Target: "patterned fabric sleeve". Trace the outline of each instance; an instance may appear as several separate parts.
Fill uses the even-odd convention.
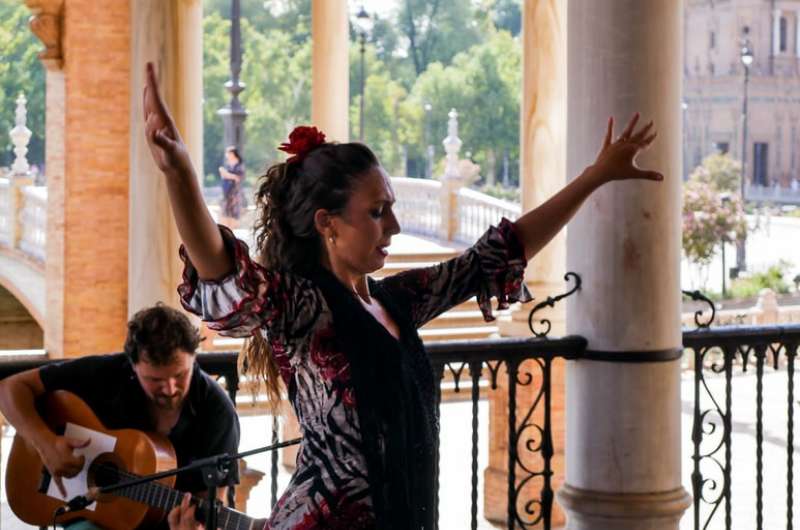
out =
[[[399,305],[411,315],[414,326],[420,327],[442,313],[474,296],[486,321],[493,321],[491,298],[497,298],[497,310],[508,308],[510,303],[531,301],[532,297],[523,281],[526,262],[523,245],[517,234],[515,225],[504,217],[497,227],[491,227],[474,245],[459,256],[434,266],[406,271],[385,279],[382,283]]]
[[[210,329],[231,337],[247,337],[262,327],[277,335],[285,332],[285,323],[295,323],[297,316],[308,313],[302,309],[316,292],[308,281],[291,274],[268,270],[250,258],[247,244],[236,238],[229,228],[219,226],[227,250],[234,259],[234,271],[219,280],[201,280],[183,245],[180,249],[180,256],[184,263],[183,282],[177,287],[181,302],[186,310],[200,316]]]

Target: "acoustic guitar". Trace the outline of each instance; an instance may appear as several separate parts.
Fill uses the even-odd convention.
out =
[[[117,438],[113,453],[102,453],[89,463],[86,488],[101,487],[174,468],[176,461],[174,450],[166,437],[155,433],[147,433],[133,429],[111,430],[105,427],[86,403],[74,394],[64,391],[57,391],[43,396],[40,411],[45,421],[55,433],[63,433],[68,422]],[[100,495],[93,510],[85,509],[64,514],[54,520],[60,524],[83,518],[109,530],[126,530],[154,525],[163,519],[166,513],[181,503],[185,494],[172,488],[175,476]],[[38,453],[27,441],[16,434],[11,448],[6,471],[6,489],[9,506],[17,517],[24,522],[36,526],[47,526],[53,524],[55,511],[66,503],[47,494],[51,478]],[[224,530],[260,530],[264,524],[228,507],[220,506],[217,516],[218,527]],[[194,498],[197,516],[201,520],[209,503],[204,499]]]

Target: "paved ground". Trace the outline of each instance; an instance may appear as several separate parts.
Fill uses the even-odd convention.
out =
[[[775,373],[769,368],[764,379],[764,530],[785,529],[786,499],[787,423],[787,379],[785,371]],[[470,404],[457,402],[443,404],[441,498],[442,530],[461,530],[469,527]],[[733,404],[734,415],[732,496],[733,529],[748,530],[755,529],[755,441],[756,437],[755,376],[748,374],[735,376]],[[682,385],[683,473],[685,487],[691,492],[689,480],[692,468],[691,426],[693,403],[693,378],[686,372]],[[268,423],[264,417],[242,417],[243,438],[242,449],[250,449],[264,443]],[[270,482],[266,479],[253,490],[248,510],[254,516],[267,516]],[[9,530],[29,528],[13,518],[3,496],[1,528]],[[488,407],[483,401],[479,409],[482,440],[486,440]],[[248,466],[267,472],[268,458],[261,456],[248,459]],[[724,382],[721,378],[709,379],[709,387],[716,397],[722,396]],[[724,528],[724,515],[722,506],[707,529],[714,530]],[[487,461],[487,448],[482,442],[479,457],[479,469],[484,469]],[[691,510],[682,520],[681,530],[692,529]],[[800,500],[795,498],[795,527],[800,527]],[[800,476],[800,455],[795,448],[794,476]],[[3,440],[3,464],[11,440],[6,436]],[[289,475],[282,473],[278,478],[280,491],[285,485]],[[800,426],[800,407],[800,403],[795,410],[795,424]],[[710,451],[714,443],[711,439],[701,447],[704,452]],[[480,516],[482,530],[494,528]],[[710,474],[714,471],[710,460],[703,468]],[[702,512],[704,525],[710,508],[704,507]],[[706,496],[714,496],[710,490]]]

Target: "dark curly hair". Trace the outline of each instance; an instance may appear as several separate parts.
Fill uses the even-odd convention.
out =
[[[254,227],[256,245],[259,261],[270,270],[283,271],[304,275],[321,264],[325,252],[322,238],[315,226],[314,215],[317,210],[324,209],[334,213],[343,211],[359,179],[372,168],[379,166],[378,159],[368,147],[360,143],[337,143],[327,142],[316,147],[299,161],[291,163],[279,163],[272,166],[260,177],[256,198],[257,217]],[[267,395],[271,404],[276,407],[281,397],[280,378],[270,347],[260,334],[254,334],[245,345],[242,371],[255,375],[266,384]]]
[[[323,250],[322,240],[315,227],[314,214],[319,208],[338,213],[344,209],[356,182],[370,169],[379,165],[377,158],[368,147],[360,143],[324,143],[309,153],[302,161],[288,164],[282,163],[271,166],[260,180],[256,198],[258,215],[254,228],[258,253],[263,264],[271,269],[303,273],[320,264]]]
[[[177,349],[194,354],[201,340],[198,330],[182,312],[158,302],[156,306],[144,309],[136,313],[128,323],[128,331],[124,348],[124,352],[134,364],[140,361],[142,353],[146,353],[148,362],[160,366],[168,365],[174,358]]]

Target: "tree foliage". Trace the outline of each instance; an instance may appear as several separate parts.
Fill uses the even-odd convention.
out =
[[[699,182],[709,185],[722,192],[735,193],[739,193],[740,189],[742,174],[742,167],[741,162],[732,158],[727,154],[720,154],[716,153],[708,156],[702,162],[691,174],[689,180]]]
[[[14,2],[2,1],[0,5],[0,166],[10,166],[15,158],[9,132],[15,125],[16,99],[20,93],[24,93],[27,100],[27,126],[32,132],[27,158],[30,163],[42,166],[44,161],[45,111],[45,79],[44,68],[37,54],[43,49],[43,45],[30,31],[28,27],[30,12],[22,2]]]
[[[437,161],[445,155],[441,143],[447,134],[447,115],[451,108],[459,110],[460,136],[463,140],[462,155],[469,153],[482,167],[484,175],[501,173],[503,156],[509,157],[511,182],[517,182],[521,57],[518,39],[512,35],[519,12],[519,0],[486,0],[465,2],[461,0],[397,0],[396,7],[377,18],[365,52],[364,141],[373,148],[391,174],[424,175],[427,145],[434,146]],[[310,115],[310,0],[275,0],[242,4],[243,80],[247,87],[240,98],[248,111],[245,154],[250,178],[270,162],[283,158],[274,148],[294,125],[308,122]],[[205,63],[204,70],[205,166],[208,180],[216,180],[215,170],[222,155],[222,121],[216,113],[229,98],[223,87],[228,78],[229,8],[228,0],[205,0]],[[361,96],[361,64],[358,37],[351,27],[350,72],[350,137],[358,140]]]
[[[712,260],[718,245],[728,242],[744,240],[747,234],[747,225],[741,199],[737,194],[733,194],[728,191],[738,184],[738,179],[731,177],[741,174],[739,164],[719,155],[712,155],[704,160],[703,164],[693,171],[688,181],[684,184],[683,205],[683,250],[689,260],[701,265],[706,265]]]
[[[253,180],[269,165],[284,158],[277,147],[286,137],[293,126],[310,121],[310,82],[311,44],[309,39],[298,41],[292,33],[279,28],[272,29],[267,34],[253,26],[248,19],[242,19],[243,64],[240,78],[246,88],[240,95],[240,100],[249,113],[245,123],[246,136],[243,156],[248,168],[248,180]],[[213,12],[204,17],[204,164],[208,181],[217,180],[216,169],[220,164],[224,153],[222,120],[217,113],[229,100],[230,96],[223,86],[230,77],[229,64],[229,39],[230,21],[221,17],[219,13]]]

